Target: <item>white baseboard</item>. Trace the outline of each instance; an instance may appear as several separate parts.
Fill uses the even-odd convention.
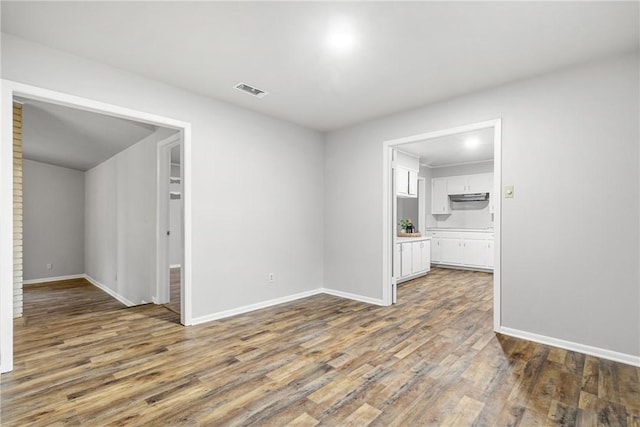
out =
[[[130,301],[113,290],[102,284],[94,279],[90,276],[85,274],[84,277],[85,279],[98,288],[107,293],[122,303],[129,307],[136,305],[136,304]]]
[[[245,313],[264,308],[320,294],[326,294],[376,305],[384,305],[382,300],[339,291],[325,288],[319,288],[312,290],[299,293],[244,306],[199,317],[193,318],[191,324],[195,325],[236,315]]]
[[[264,308],[316,295],[323,293],[322,288],[312,290],[269,300],[232,309],[219,312],[199,317],[192,318],[191,324],[195,325],[232,316],[245,313]]]
[[[181,268],[181,264],[171,264],[169,267],[170,269],[177,268]]]
[[[83,274],[75,274],[73,275],[51,277],[36,279],[24,280],[22,284],[27,285],[42,283],[59,281],[75,279],[83,278],[86,276]]]
[[[510,336],[564,349],[594,356],[604,359],[610,360],[638,367],[640,367],[640,356],[636,356],[582,344],[555,338],[519,330],[506,327],[501,327],[495,332]]]
[[[345,292],[331,289],[327,288],[322,288],[321,291],[326,294],[343,298],[357,301],[375,305],[383,306],[385,305],[381,299],[378,299],[359,295]]]

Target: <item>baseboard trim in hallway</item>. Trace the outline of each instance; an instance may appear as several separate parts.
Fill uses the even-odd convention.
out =
[[[505,335],[568,350],[609,360],[626,364],[633,366],[640,367],[640,357],[629,354],[622,353],[569,341],[519,330],[506,327],[502,327],[495,332]]]
[[[110,295],[128,307],[137,305],[124,297],[93,278],[85,273],[84,277],[88,282]]]

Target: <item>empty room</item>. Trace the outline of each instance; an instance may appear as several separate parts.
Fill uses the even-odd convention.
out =
[[[425,426],[640,426],[640,2],[400,2],[177,2],[1,1],[0,186],[0,423],[4,426],[88,425]]]

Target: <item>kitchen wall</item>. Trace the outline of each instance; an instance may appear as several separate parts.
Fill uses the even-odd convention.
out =
[[[168,129],[160,128],[154,133],[102,163],[86,172],[86,222],[85,260],[86,274],[94,281],[107,288],[131,303],[151,302],[156,292],[157,181],[157,143],[176,132]]]
[[[23,159],[23,201],[24,229],[23,242],[24,282],[74,275],[84,274],[84,227],[85,195],[84,172],[25,159]],[[48,269],[46,264],[51,264],[52,268]],[[26,114],[23,120],[28,121]]]
[[[12,80],[192,123],[191,190],[193,316],[197,322],[231,310],[301,294],[321,288],[323,284],[323,135],[319,132],[237,107],[13,36],[2,34],[2,77]],[[275,273],[275,283],[268,283],[268,273]]]
[[[326,134],[325,148],[325,287],[376,299],[382,298],[382,146],[384,141],[502,117],[502,184],[514,185],[514,199],[502,199],[502,266],[501,325],[513,332],[569,342],[626,355],[640,356],[639,191],[639,55],[635,52],[539,76],[363,123]],[[343,233],[342,218],[344,211],[360,219],[352,234]]]
[[[435,220],[435,227],[452,228],[464,228],[483,229],[493,227],[493,216],[490,212],[490,201],[479,201],[475,202],[451,202],[451,214],[447,215],[429,215]],[[432,177],[444,177],[485,173],[494,173],[494,164],[492,160],[491,162],[486,162],[435,168],[431,169]],[[497,197],[492,194],[491,197]]]

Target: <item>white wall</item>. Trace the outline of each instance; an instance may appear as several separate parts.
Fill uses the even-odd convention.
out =
[[[23,240],[24,254],[24,281],[82,274],[84,273],[84,211],[85,203],[84,172],[24,159],[23,164],[24,236]],[[52,264],[52,269],[47,269],[46,264]]]
[[[132,74],[4,34],[2,38],[3,78],[185,121],[192,124],[191,202],[193,239],[192,248],[193,314],[196,318],[276,298],[287,296],[323,287],[323,135],[318,132],[223,103]],[[269,272],[275,273],[275,283],[267,284]]]
[[[157,143],[165,139],[176,131],[160,128],[159,130],[99,165],[86,172],[86,191],[87,195],[86,220],[86,274],[96,281],[107,287],[126,300],[135,304],[151,301],[156,292],[157,177]]]
[[[472,228],[483,229],[493,227],[493,217],[490,211],[490,201],[479,201],[475,202],[451,202],[451,213],[446,215],[431,215],[435,222],[435,227],[462,228]],[[431,169],[432,177],[444,177],[485,173],[494,173],[494,163],[492,162],[486,162],[443,167],[435,168]],[[491,197],[498,197],[492,194]]]
[[[325,287],[375,298],[382,297],[382,145],[384,141],[502,117],[503,184],[515,185],[514,199],[502,199],[502,326],[630,355],[640,355],[639,214],[639,59],[637,53],[545,75],[332,132],[325,137]],[[343,212],[361,219],[351,233],[343,233]]]

